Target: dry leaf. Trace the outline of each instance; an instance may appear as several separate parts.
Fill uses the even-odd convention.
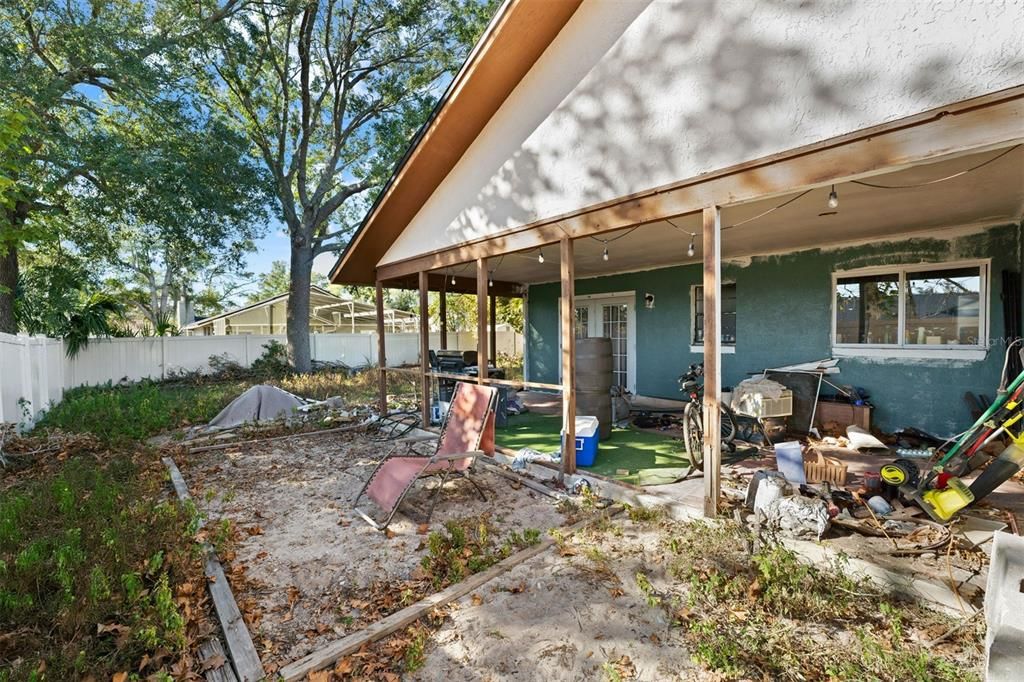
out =
[[[353,669],[353,663],[352,658],[347,656],[338,661],[334,669],[335,674],[342,676],[350,674]]]
[[[207,671],[222,668],[226,662],[225,656],[218,654],[208,658],[201,663],[200,672],[204,673]]]
[[[250,526],[245,529],[248,535],[252,536],[261,535],[264,533],[263,529],[258,525]]]
[[[471,595],[471,601],[474,606],[480,606],[483,602],[483,598],[478,594],[475,593]]]
[[[113,675],[110,682],[127,682],[129,674],[128,672],[118,672]]]
[[[389,528],[385,528],[384,530],[385,536],[387,539],[391,539],[395,537],[396,533],[392,530]]]
[[[316,671],[308,673],[308,682],[329,682],[330,678],[330,671],[322,670],[324,671]]]
[[[426,535],[429,530],[429,524],[425,523],[420,523],[417,528],[417,533],[420,535]]]

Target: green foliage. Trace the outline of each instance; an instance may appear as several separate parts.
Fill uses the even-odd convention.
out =
[[[477,517],[469,517],[445,522],[443,531],[431,532],[427,540],[428,553],[421,559],[421,566],[436,589],[459,582],[468,576],[486,569],[517,551],[540,542],[540,531],[536,529],[525,529],[521,534],[515,530],[500,544],[495,544],[494,531],[488,514]]]
[[[694,522],[676,525],[667,547],[675,556],[669,571],[685,588],[683,598],[656,593],[645,576],[637,575],[637,584],[652,604],[661,604],[684,630],[686,642],[695,660],[729,679],[754,679],[963,680],[973,676],[922,646],[907,632],[906,623],[941,619],[919,607],[897,607],[863,580],[851,578],[843,565],[809,565],[787,548],[772,544],[753,554],[746,552],[751,533],[739,524]],[[852,642],[826,634],[854,629]]]
[[[290,290],[290,278],[287,262],[280,260],[274,260],[268,272],[258,275],[256,281],[256,289],[248,295],[248,302],[252,303],[286,293]],[[311,275],[311,284],[326,289],[331,285],[325,276],[321,273],[313,271]]]
[[[290,370],[288,359],[287,347],[283,344],[276,340],[271,340],[263,346],[264,351],[259,358],[253,361],[251,367],[253,372],[270,376],[283,375],[287,374]]]
[[[135,669],[144,654],[154,654],[158,648],[180,653],[186,647],[185,622],[174,600],[172,585],[199,569],[189,548],[187,514],[170,502],[153,502],[162,481],[156,476],[142,474],[128,458],[116,458],[102,466],[90,457],[74,457],[55,477],[29,481],[6,491],[0,499],[0,631],[12,634],[6,645],[25,658],[25,675],[45,660],[48,679],[76,679],[84,672],[107,677],[118,670]]]

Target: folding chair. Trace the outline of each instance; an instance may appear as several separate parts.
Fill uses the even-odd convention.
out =
[[[442,425],[440,434],[399,439],[396,448],[387,454],[377,466],[353,502],[354,510],[379,531],[388,526],[402,502],[419,478],[431,475],[441,475],[440,483],[432,495],[426,518],[428,522],[444,486],[451,474],[461,476],[470,482],[486,502],[486,496],[480,487],[469,475],[469,470],[476,458],[488,450],[493,452],[493,431],[497,392],[495,388],[474,384],[458,382],[455,387],[449,408]],[[385,515],[383,522],[377,522],[357,505],[365,493]],[[435,439],[437,443],[433,455],[425,455],[415,450],[416,444]]]

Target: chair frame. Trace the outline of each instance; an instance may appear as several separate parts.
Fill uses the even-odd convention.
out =
[[[486,495],[480,485],[469,475],[478,457],[487,453],[480,449],[446,455],[436,455],[436,449],[440,447],[452,416],[451,408],[444,419],[439,433],[405,437],[397,439],[395,447],[382,458],[366,481],[353,501],[353,507],[356,513],[377,530],[385,530],[392,520],[417,482],[430,476],[441,475],[441,481],[431,496],[430,503],[423,521],[428,524],[445,485],[450,476],[454,475],[464,478],[475,488],[483,501],[487,501]],[[382,522],[376,521],[359,507],[359,501],[384,465],[393,458],[418,458],[426,460],[419,473],[413,477],[401,493],[393,508]],[[478,448],[483,438],[487,423],[497,406],[497,391],[490,396],[486,411],[485,426],[481,430],[476,444]],[[435,454],[429,456],[415,451],[416,444],[436,440]],[[423,474],[424,471],[434,465],[443,462],[449,462],[445,469]],[[469,466],[464,470],[455,470],[454,463],[467,459],[471,460]],[[407,446],[403,452],[397,452],[403,446]]]

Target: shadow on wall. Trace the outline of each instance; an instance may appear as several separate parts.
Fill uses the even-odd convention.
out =
[[[496,114],[491,135],[473,150],[472,173],[464,167],[458,181],[469,186],[473,200],[432,207],[431,224],[447,224],[447,241],[458,242],[531,222],[539,218],[597,203],[881,122],[971,95],[1005,79],[1023,66],[1019,56],[1007,53],[998,65],[986,64],[996,75],[985,83],[971,84],[971,69],[962,66],[948,16],[932,37],[917,38],[918,53],[909,48],[902,68],[885,60],[903,51],[880,39],[869,45],[879,8],[899,26],[920,27],[922,8],[915,3],[795,2],[776,0],[770,2],[691,0],[684,2],[603,2],[570,22],[574,42],[572,58],[554,64],[546,53],[520,86],[544,100]],[[978,62],[995,59],[990,55],[969,62],[978,71]],[[928,8],[940,19],[947,10]]]

